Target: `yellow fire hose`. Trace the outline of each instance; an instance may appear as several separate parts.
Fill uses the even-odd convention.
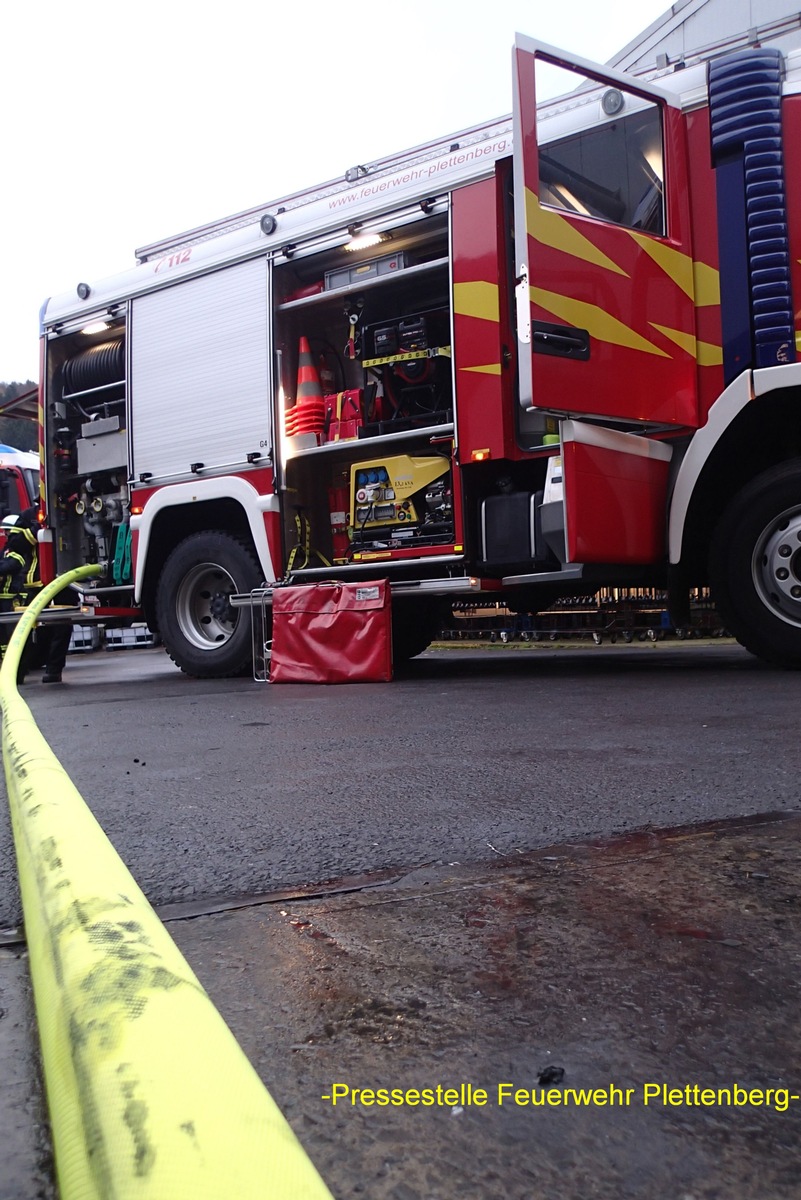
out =
[[[19,620],[0,670],[2,747],[61,1200],[250,1200],[329,1200],[331,1194],[190,968],[39,731],[15,684],[23,644],[44,607],[64,588],[99,571],[97,567],[81,567],[48,584]]]

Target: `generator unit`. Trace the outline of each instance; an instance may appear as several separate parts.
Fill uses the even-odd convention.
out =
[[[450,461],[443,456],[435,455],[419,458],[406,455],[396,455],[352,464],[350,475],[350,505],[353,546],[360,548],[380,542],[404,540],[420,544],[423,539],[445,541],[453,535],[453,513],[450,482]]]

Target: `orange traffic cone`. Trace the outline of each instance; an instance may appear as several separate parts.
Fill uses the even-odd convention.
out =
[[[294,433],[318,433],[323,430],[325,417],[325,407],[320,380],[310,349],[308,339],[301,336],[299,346],[299,357],[296,400],[294,411]]]
[[[299,360],[296,397],[298,401],[306,401],[319,398],[322,403],[323,395],[320,380],[309,345],[308,338],[301,336],[299,344]]]

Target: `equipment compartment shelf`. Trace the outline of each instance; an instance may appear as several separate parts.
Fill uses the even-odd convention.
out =
[[[313,295],[286,301],[278,305],[278,311],[296,310],[322,304],[330,300],[338,300],[345,296],[357,294],[376,288],[399,283],[436,269],[447,268],[449,261],[447,256],[426,262],[409,266],[392,273],[362,280],[359,282],[332,289],[323,290]]]
[[[316,455],[329,455],[338,451],[348,458],[370,455],[375,447],[412,440],[428,440],[430,444],[439,438],[450,441],[454,432],[454,426],[451,422],[438,425],[433,425],[363,438],[353,438],[330,442],[317,446],[304,447],[295,449],[287,444],[287,460]]]

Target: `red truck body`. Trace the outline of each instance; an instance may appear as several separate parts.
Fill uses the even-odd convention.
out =
[[[664,588],[678,621],[692,588],[712,586],[725,625],[751,650],[772,662],[801,666],[801,374],[797,306],[801,285],[801,55],[758,44],[629,76],[519,37],[514,52],[515,115],[347,172],[344,178],[139,251],[135,269],[49,302],[43,314],[42,438],[53,572],[96,559],[105,567],[96,589],[98,608],[144,616],[181,668],[196,675],[234,674],[250,666],[249,596],[287,582],[389,580],[396,658],[418,654],[447,620],[453,601],[490,596],[517,613],[537,613],[561,596],[613,587]],[[563,74],[561,95],[545,94],[542,68]]]

